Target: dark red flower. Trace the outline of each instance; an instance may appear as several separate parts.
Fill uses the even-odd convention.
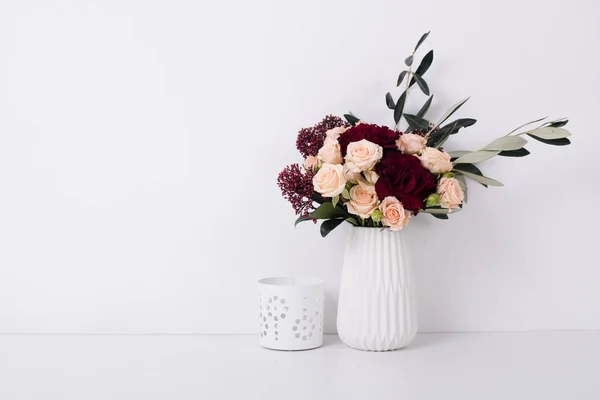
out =
[[[310,212],[314,211],[313,201],[311,197],[314,193],[312,179],[315,173],[309,172],[304,173],[298,164],[293,164],[286,167],[278,176],[277,183],[281,190],[283,197],[290,202],[297,215],[307,216]]]
[[[361,123],[349,129],[341,135],[338,139],[341,147],[342,155],[345,156],[348,144],[350,143],[359,141],[365,139],[371,142],[379,145],[385,149],[397,149],[395,141],[399,138],[402,133],[394,131],[387,127],[373,124],[367,124]]]
[[[337,116],[332,115],[324,116],[324,119],[313,127],[309,128],[304,128],[299,131],[296,143],[297,148],[304,158],[311,156],[316,156],[319,150],[323,146],[326,135],[326,131],[338,127],[347,126],[347,123]]]
[[[419,159],[412,155],[406,155],[396,151],[386,153],[376,168],[376,171],[380,176],[375,185],[376,192],[379,199],[383,200],[386,196],[395,196],[403,205],[405,209],[412,211],[416,214],[420,208],[424,208],[424,199],[428,196],[436,191],[437,181],[436,177],[423,167]]]

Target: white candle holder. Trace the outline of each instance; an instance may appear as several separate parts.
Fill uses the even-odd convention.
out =
[[[260,345],[266,348],[278,350],[305,350],[320,347],[323,343],[324,284],[322,280],[285,277],[274,277],[258,280],[259,295]]]

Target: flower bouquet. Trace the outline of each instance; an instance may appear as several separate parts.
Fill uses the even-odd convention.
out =
[[[388,350],[405,346],[416,334],[416,321],[410,271],[406,264],[399,234],[393,234],[403,229],[415,215],[428,214],[439,219],[445,219],[462,209],[467,197],[467,179],[486,186],[503,186],[498,181],[483,175],[477,164],[497,156],[506,157],[524,157],[531,153],[525,148],[527,137],[548,145],[561,146],[570,144],[569,133],[564,127],[569,121],[565,118],[543,122],[545,118],[526,123],[475,151],[445,151],[444,146],[451,136],[476,123],[473,118],[461,118],[448,122],[450,118],[468,99],[460,100],[439,118],[431,119],[427,114],[433,99],[424,76],[432,64],[434,50],[428,51],[414,71],[415,54],[430,33],[426,33],[420,39],[411,54],[405,59],[406,69],[400,72],[396,85],[404,89],[396,101],[389,92],[385,97],[387,107],[393,111],[394,126],[390,127],[364,122],[352,114],[343,115],[345,119],[329,115],[313,127],[299,130],[296,146],[304,159],[303,165],[295,164],[288,166],[279,174],[278,181],[283,197],[291,203],[298,217],[295,222],[323,220],[319,231],[323,237],[345,221],[356,227],[377,229],[352,229],[346,250],[338,316],[338,331],[343,341],[353,347],[370,350]],[[405,110],[406,97],[412,89],[417,89],[429,96],[417,112]],[[377,319],[379,326],[367,326],[383,305],[394,309],[383,314],[391,316],[386,320]],[[385,281],[382,276],[395,280],[396,289],[394,296],[388,295],[389,281]],[[369,279],[369,273],[375,274],[367,287],[359,281]],[[402,132],[399,128],[404,119],[407,126]],[[537,127],[525,128],[539,123]]]

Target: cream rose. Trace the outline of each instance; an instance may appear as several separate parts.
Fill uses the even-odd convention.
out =
[[[350,170],[357,172],[368,170],[373,168],[377,162],[383,157],[383,151],[382,147],[365,139],[359,141],[350,143],[347,148],[346,161]]]
[[[329,140],[337,140],[341,134],[345,132],[345,131],[350,128],[346,127],[336,127],[326,131],[326,139]]]
[[[410,217],[410,212],[405,210],[403,206],[396,197],[388,196],[380,203],[379,208],[382,214],[382,221],[384,225],[389,226],[391,231],[398,231],[408,224]]]
[[[379,179],[379,175],[375,172],[371,170],[366,170],[368,171],[364,171],[363,174],[364,175],[366,180],[369,184],[374,185],[377,181]]]
[[[304,168],[308,171],[313,171],[316,166],[317,168],[320,162],[315,156],[308,156],[305,160],[303,166],[304,164]]]
[[[426,148],[426,143],[425,138],[421,136],[416,134],[404,134],[395,142],[399,150],[406,154],[415,154]]]
[[[317,155],[318,159],[325,163],[336,164],[342,164],[343,160],[340,146],[337,140],[333,140],[327,139],[322,147],[319,151]]]
[[[346,162],[343,167],[343,173],[346,178],[348,182],[357,182],[360,177],[361,179],[361,175],[359,172],[355,172],[351,170],[348,168],[348,164]]]
[[[342,193],[346,184],[346,178],[343,173],[343,166],[339,164],[334,164],[324,163],[319,171],[313,178],[313,182],[314,190],[319,193],[324,197],[334,197]]]
[[[374,190],[372,191],[361,185],[356,185],[351,188],[349,192],[350,200],[346,204],[349,213],[357,215],[363,218],[368,218],[377,207],[378,200]]]
[[[440,198],[440,206],[447,209],[457,208],[461,205],[464,199],[464,193],[460,185],[458,180],[454,178],[450,178],[442,177],[439,183],[436,191]]]
[[[437,174],[447,172],[452,170],[453,166],[450,160],[450,155],[447,153],[431,147],[426,147],[422,152],[419,158],[421,161],[423,166],[433,173]]]

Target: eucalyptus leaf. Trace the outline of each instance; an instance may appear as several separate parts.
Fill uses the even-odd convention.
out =
[[[526,133],[531,136],[535,136],[542,139],[551,140],[566,138],[572,135],[568,130],[561,128],[557,128],[549,126],[530,131]]]
[[[458,133],[458,132],[461,128],[465,128],[474,125],[477,121],[476,119],[468,118],[461,118],[463,119],[458,119],[452,122],[445,126],[453,126],[453,129],[449,132],[451,136],[452,135]],[[441,128],[442,129],[445,127]]]
[[[477,151],[469,153],[460,157],[453,162],[454,164],[467,163],[476,163],[484,161],[489,159],[499,154],[500,151],[494,151],[480,150],[482,151]]]
[[[535,136],[530,135],[532,138],[546,144],[557,146],[561,146],[568,145],[572,142],[567,138],[558,139],[552,140],[543,139]]]
[[[422,130],[427,130],[429,126],[429,121],[428,121],[423,118],[410,114],[404,114],[404,116],[410,127],[414,129],[424,131]]]
[[[413,76],[417,83],[419,87],[423,92],[426,95],[430,95],[429,87],[428,86],[426,82],[422,77],[415,73]]]
[[[344,219],[330,219],[322,222],[320,229],[321,237],[325,237],[332,231],[340,225],[346,220]]]
[[[497,150],[501,151],[510,150],[517,150],[521,148],[527,144],[527,140],[519,136],[506,136],[495,140],[483,148],[483,150]]]
[[[468,188],[466,183],[465,176],[460,174],[456,174],[455,177],[459,183],[460,186],[464,194],[464,200],[463,198],[464,203],[467,203],[468,193]]]
[[[403,111],[406,98],[406,91],[404,91],[397,101],[394,111],[394,120],[396,124],[398,124],[402,116]]]
[[[409,71],[402,71],[399,75],[397,82],[397,87],[400,86],[403,81],[405,77],[408,72]]]
[[[424,117],[427,112],[429,109],[432,102],[433,97],[433,93],[424,104],[421,108],[416,115],[416,116],[420,117]]]
[[[444,122],[460,108],[465,102],[469,100],[470,97],[463,100],[462,100],[451,107],[450,108],[440,119],[436,125],[437,128],[439,126]]]
[[[522,149],[507,151],[501,151],[498,156],[513,157],[523,157],[529,155],[530,153],[527,149],[523,148],[520,148]]]
[[[558,128],[566,125],[569,121],[568,119],[565,119],[561,120],[554,121],[548,125],[551,127]]]
[[[357,124],[357,123],[361,120],[350,113],[349,114],[345,114],[343,115],[346,120],[353,126]]]
[[[470,153],[473,151],[460,150],[456,150],[458,151],[449,151],[448,154],[450,155],[451,159],[455,159]]]
[[[516,128],[510,132],[507,136],[513,133],[526,126],[534,123],[539,122],[547,118],[548,117],[542,117],[544,118],[540,118],[533,121],[528,122]]]
[[[394,110],[395,106],[395,103],[393,99],[391,94],[388,92],[386,95],[386,103],[388,108],[392,110]]]
[[[406,66],[411,66],[413,62],[413,55],[411,55],[405,59],[405,62]]]
[[[419,40],[416,46],[415,47],[414,51],[416,52],[417,50],[420,46],[427,38],[430,33],[430,31],[426,33],[422,35],[422,36]]]
[[[431,214],[449,214],[454,212],[458,212],[458,209],[451,210],[446,208],[437,207],[435,208],[427,208],[423,210],[420,211]]]
[[[474,174],[469,172],[460,170],[461,169],[454,168],[454,170],[473,180],[486,185],[493,186],[499,186],[497,187],[504,186],[504,185],[498,181],[494,180],[494,179],[479,175]]]
[[[424,56],[415,73],[422,77],[429,68],[431,66],[433,59],[433,50],[431,50]],[[416,81],[413,77],[410,82],[409,86],[412,86]]]

